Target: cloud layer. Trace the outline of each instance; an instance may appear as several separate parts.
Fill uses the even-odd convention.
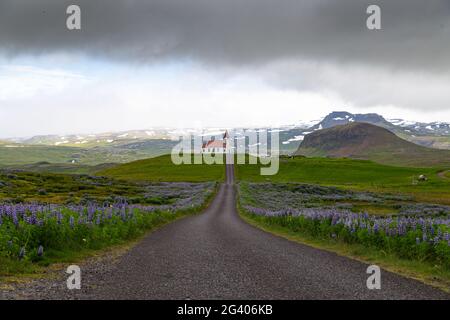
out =
[[[47,57],[54,54],[122,65],[165,65],[172,62],[194,64],[198,70],[214,73],[216,77],[240,74],[264,83],[281,92],[294,90],[333,97],[359,108],[387,106],[422,112],[443,110],[448,116],[450,108],[450,32],[450,1],[442,0],[206,0],[1,0],[0,5],[0,57]],[[66,29],[66,8],[71,4],[80,5],[82,12],[82,31],[70,31]],[[371,31],[366,28],[366,9],[371,4],[380,5],[382,12],[382,31]],[[10,103],[3,98],[3,105]]]
[[[377,64],[382,66],[448,71],[450,67],[448,56],[450,49],[450,2],[446,0],[352,0],[245,0],[88,0],[66,1],[42,0],[3,0],[0,5],[0,49],[7,54],[29,53],[36,54],[58,51],[78,52],[115,59],[138,62],[172,58],[187,58],[207,63],[240,65],[271,62],[282,59],[300,58],[341,62]],[[82,8],[82,30],[78,32],[67,31],[65,25],[67,5],[76,3]],[[366,9],[369,4],[379,4],[382,10],[382,32],[369,31],[366,27]]]

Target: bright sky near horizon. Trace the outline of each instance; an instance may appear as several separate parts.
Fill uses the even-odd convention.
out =
[[[365,26],[365,1],[342,0],[340,7],[330,0],[321,0],[321,7],[314,1],[269,0],[259,1],[250,0],[246,6],[237,0],[219,1],[207,4],[201,0],[132,1],[133,6],[121,1],[79,1],[85,24],[76,36],[65,29],[65,1],[58,3],[47,0],[35,0],[32,5],[23,0],[4,0],[0,12],[0,138],[52,134],[84,133],[165,127],[198,127],[275,126],[319,119],[332,111],[347,111],[357,113],[376,112],[388,118],[400,118],[425,122],[450,120],[450,65],[448,58],[450,51],[450,5],[444,0],[434,0],[434,10],[417,0],[406,1],[407,8],[385,1],[370,1],[380,3],[384,18],[382,31],[368,31]]]

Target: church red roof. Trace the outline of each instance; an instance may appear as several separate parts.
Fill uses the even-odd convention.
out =
[[[226,148],[226,143],[222,140],[211,140],[203,144],[203,148]]]

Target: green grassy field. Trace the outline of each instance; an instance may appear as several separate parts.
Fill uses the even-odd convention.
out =
[[[415,200],[445,204],[450,204],[450,181],[438,176],[439,168],[422,168],[387,166],[364,160],[293,157],[295,158],[284,157],[280,158],[280,168],[278,174],[271,176],[260,176],[260,165],[236,165],[236,175],[238,180],[257,182],[298,182],[322,185],[343,187],[349,189],[377,192],[400,193],[412,196]],[[427,175],[428,181],[418,181],[418,176],[422,174]]]
[[[68,163],[73,160],[83,157],[85,151],[81,148],[41,146],[28,146],[19,145],[12,147],[0,146],[0,165],[4,166],[13,165],[20,165],[33,163],[43,161],[54,163]]]
[[[97,172],[96,174],[125,180],[150,181],[157,181],[176,182],[178,181],[191,182],[216,181],[223,180],[225,175],[225,165],[208,165],[188,164],[176,165],[172,163],[170,154],[154,158],[136,161],[124,164]]]

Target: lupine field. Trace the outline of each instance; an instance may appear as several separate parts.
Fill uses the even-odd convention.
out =
[[[292,231],[315,238],[352,244],[359,244],[392,254],[405,259],[431,262],[442,267],[446,270],[450,269],[450,206],[416,203],[407,197],[395,195],[384,195],[365,192],[354,192],[336,188],[302,184],[240,183],[238,187],[240,207],[249,215],[263,220],[265,224],[284,227]],[[374,212],[361,211],[360,208],[366,208]]]
[[[216,184],[212,183],[126,183],[104,178],[84,176],[67,176],[15,173],[4,176],[0,183],[0,261],[35,262],[50,260],[65,252],[75,252],[85,249],[98,249],[140,236],[150,229],[174,219],[183,214],[195,211],[202,207],[213,194]],[[66,182],[60,189],[54,187],[59,178]],[[8,274],[9,270],[2,267],[0,273]],[[45,187],[47,190],[40,192],[33,191]],[[53,183],[42,183],[50,179]],[[73,188],[72,193],[66,191]],[[81,185],[86,187],[78,190]]]

